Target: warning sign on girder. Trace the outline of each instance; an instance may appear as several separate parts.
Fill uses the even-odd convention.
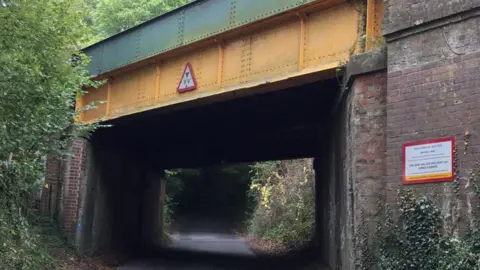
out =
[[[188,63],[187,63],[176,91],[180,93],[184,92],[194,90],[197,88],[197,84],[193,71],[192,66]]]

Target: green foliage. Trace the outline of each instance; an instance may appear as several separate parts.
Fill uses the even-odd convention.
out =
[[[172,223],[174,219],[175,209],[175,208],[177,204],[173,197],[167,195],[165,199],[164,205],[163,228],[164,232],[164,236],[167,236],[169,232],[169,227]]]
[[[430,200],[423,198],[416,198],[412,191],[400,190],[399,197],[400,216],[398,222],[393,219],[391,211],[388,207],[384,210],[385,216],[379,223],[373,246],[378,247],[378,250],[365,253],[362,269],[386,269],[411,270],[416,269],[437,270],[457,269],[455,270],[480,269],[478,247],[479,238],[474,239],[471,234],[466,240],[460,239],[452,235],[441,235],[441,216],[439,211]]]
[[[182,5],[188,4],[189,0],[140,0],[136,1],[124,0],[95,0],[98,2],[94,3],[90,0],[90,6],[95,6],[92,15],[93,16],[94,28],[97,35],[104,38],[125,30],[145,21],[162,14]]]
[[[265,162],[257,163],[251,166],[252,182],[249,193],[249,197],[253,199],[256,204],[255,209],[251,215],[248,227],[249,233],[267,240],[279,240],[288,248],[293,249],[301,247],[309,241],[313,235],[315,220],[315,184],[312,163],[310,159],[302,159],[298,160]]]
[[[53,266],[53,261],[48,255],[45,249],[39,243],[39,236],[32,232],[27,220],[22,210],[21,203],[24,193],[21,186],[17,182],[18,180],[19,168],[14,165],[8,167],[0,163],[1,176],[0,187],[0,265],[1,269],[45,269]]]
[[[226,220],[231,221],[236,224],[245,219],[245,214],[244,210],[247,203],[245,193],[248,188],[250,181],[249,173],[250,169],[248,164],[229,164],[198,168],[166,170],[166,189],[165,218],[164,222],[166,230],[176,216],[202,215],[209,216],[221,216]]]
[[[164,219],[163,223],[164,227],[164,233],[165,237],[168,234],[170,225],[173,221],[176,208],[178,204],[178,197],[181,193],[184,188],[184,185],[181,174],[190,172],[187,170],[175,169],[177,170],[165,170],[166,176],[166,195],[164,205]]]
[[[250,180],[249,175],[249,168],[248,164],[236,164],[232,165],[219,165],[199,168],[185,169],[181,169],[174,177],[183,184],[182,192],[174,192],[178,189],[167,182],[167,194],[177,193],[175,199],[178,203],[176,210],[178,215],[202,214],[209,215],[220,215],[226,219],[243,219],[245,205],[246,203],[245,193],[248,188]]]
[[[60,137],[70,136],[68,128],[77,114],[74,110],[75,98],[82,86],[91,84],[85,69],[86,59],[80,55],[72,66],[72,55],[76,49],[76,41],[81,40],[83,33],[83,25],[81,21],[81,2],[64,0],[36,1],[7,1],[8,7],[0,9],[0,21],[3,26],[0,30],[1,37],[9,37],[0,40],[0,92],[2,97],[0,101],[0,136],[2,140],[0,147],[0,160],[6,161],[12,152],[14,162],[24,163],[25,159],[38,160],[46,153],[56,149],[51,148]]]
[[[0,260],[2,269],[43,269],[51,267],[51,262],[39,246],[37,236],[32,232],[29,224],[25,217],[30,206],[30,200],[37,195],[43,179],[45,156],[50,153],[63,155],[69,139],[77,134],[90,131],[90,127],[76,126],[73,122],[77,114],[74,109],[76,95],[81,94],[82,87],[92,85],[85,68],[88,60],[77,51],[86,31],[84,19],[84,3],[80,0],[3,0],[4,5],[0,7],[0,52],[0,157]]]

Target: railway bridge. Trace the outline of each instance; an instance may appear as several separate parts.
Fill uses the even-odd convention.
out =
[[[77,110],[96,103],[97,109],[84,111],[79,117],[79,123],[111,123],[112,127],[99,129],[91,137],[76,139],[72,145],[73,156],[63,162],[52,157],[47,160],[48,175],[42,198],[42,209],[58,214],[65,231],[80,250],[107,251],[117,248],[134,249],[158,244],[163,235],[161,227],[165,169],[225,163],[313,157],[316,175],[316,231],[314,248],[320,260],[337,269],[353,269],[361,231],[371,232],[378,217],[377,203],[395,202],[395,190],[403,184],[422,184],[413,186],[420,193],[434,193],[443,212],[451,210],[452,177],[443,175],[432,179],[428,174],[421,179],[406,177],[404,144],[448,138],[452,148],[465,140],[465,130],[475,130],[479,122],[471,120],[480,109],[479,83],[480,42],[478,1],[352,0],[197,0],[83,49],[91,59],[88,68],[94,80],[106,80],[104,84],[77,98]],[[480,141],[474,135],[469,142],[476,150],[480,146]],[[466,152],[458,162],[468,162],[472,158]]]

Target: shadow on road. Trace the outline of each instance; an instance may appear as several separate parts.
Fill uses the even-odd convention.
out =
[[[169,243],[163,248],[156,248],[146,251],[142,251],[141,256],[119,268],[123,270],[157,269],[162,270],[168,269],[199,270],[212,270],[223,269],[228,270],[233,269],[238,270],[249,269],[247,270],[260,269],[265,270],[269,269],[316,270],[322,270],[326,268],[314,263],[319,258],[318,254],[318,250],[308,247],[304,250],[291,252],[286,255],[280,256],[270,256],[255,254],[247,247],[244,239],[236,235],[226,226],[217,222],[207,221],[194,221],[190,222],[182,222],[182,224],[170,237]]]
[[[198,270],[215,270],[220,269],[228,270],[233,269],[238,270],[249,269],[247,270],[260,269],[265,270],[269,269],[316,270],[329,269],[313,262],[319,258],[314,253],[309,251],[295,252],[285,256],[280,257],[268,256],[261,256],[222,254],[217,253],[167,249],[159,249],[153,250],[147,253],[142,257],[118,268],[124,270],[156,269],[163,270],[169,269]]]

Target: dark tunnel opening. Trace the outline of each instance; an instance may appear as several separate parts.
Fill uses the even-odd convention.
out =
[[[339,93],[339,79],[330,79],[297,87],[244,97],[183,110],[162,113],[158,112],[144,113],[114,120],[107,123],[114,126],[99,130],[94,134],[95,140],[115,147],[121,145],[122,149],[143,159],[155,162],[164,168],[194,167],[236,162],[246,162],[300,158],[315,156],[322,132],[329,118],[335,99]]]
[[[178,170],[178,174],[167,178],[166,194],[171,196],[174,200],[175,211],[174,215],[182,221],[176,229],[180,230],[185,229],[187,233],[191,229],[201,232],[210,232],[231,234],[236,229],[241,229],[244,220],[248,205],[247,194],[251,182],[250,177],[250,164],[231,164],[229,165],[215,165],[211,166]],[[199,223],[203,220],[211,221],[205,224]],[[191,224],[191,222],[197,222],[197,224]]]
[[[316,158],[325,146],[325,135],[330,136],[331,115],[334,104],[340,92],[339,79],[335,78],[273,92],[258,94],[171,112],[150,112],[122,118],[109,122],[113,126],[97,130],[90,139],[97,151],[97,159],[107,159],[110,164],[102,170],[103,202],[97,202],[112,221],[100,225],[110,238],[116,247],[141,252],[137,256],[159,259],[204,260],[211,262],[218,262],[228,269],[227,264],[247,265],[251,267],[261,265],[275,265],[284,267],[300,258],[307,258],[304,263],[318,259],[318,248],[315,239],[303,249],[290,252],[281,256],[256,256],[252,258],[242,256],[202,253],[186,250],[177,250],[150,248],[146,250],[142,248],[143,223],[145,213],[140,210],[145,204],[145,195],[135,195],[151,188],[150,184],[138,180],[150,177],[145,170],[158,172],[180,168],[201,168],[204,173],[188,186],[188,191],[183,193],[182,204],[177,206],[177,214],[184,218],[183,227],[199,217],[207,217],[218,222],[220,217],[229,224],[218,230],[235,227],[238,217],[233,214],[232,207],[228,205],[228,195],[220,199],[206,191],[217,190],[224,191],[229,188],[207,180],[221,169],[236,164],[251,164],[265,161]],[[250,183],[241,183],[228,192],[243,192],[233,208],[247,204],[245,193]],[[136,220],[131,219],[131,213],[136,213]],[[106,152],[116,153],[107,157]],[[112,224],[123,224],[116,228]],[[209,222],[210,229],[215,222]]]

